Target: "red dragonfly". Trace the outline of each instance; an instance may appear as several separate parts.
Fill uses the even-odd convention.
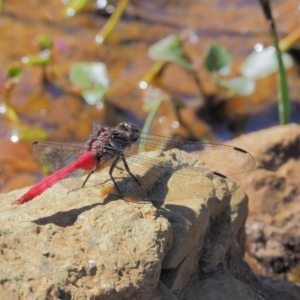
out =
[[[210,167],[228,175],[233,175],[251,171],[255,166],[255,160],[248,152],[242,149],[226,145],[214,144],[198,141],[183,141],[141,132],[138,127],[130,123],[123,122],[113,128],[104,127],[94,124],[92,133],[85,144],[67,144],[42,141],[33,142],[33,152],[40,162],[51,170],[53,174],[47,177],[35,185],[14,203],[22,204],[31,200],[59,181],[69,190],[87,189],[91,195],[95,192],[97,196],[103,196],[101,191],[114,191],[125,200],[138,200],[163,201],[169,189],[173,189],[177,198],[194,198],[215,195],[217,191],[227,189],[231,180],[220,173],[211,171]],[[182,195],[183,184],[191,188],[191,196],[185,191]],[[195,193],[195,187],[199,192]]]

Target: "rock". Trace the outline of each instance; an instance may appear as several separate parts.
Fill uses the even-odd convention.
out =
[[[300,127],[294,123],[289,125],[279,126],[245,135],[233,140],[230,144],[243,148],[251,153],[255,158],[257,162],[256,169],[244,176],[237,176],[233,177],[243,188],[247,193],[249,197],[249,215],[246,226],[247,230],[246,259],[257,274],[275,279],[291,279],[300,283],[300,278],[298,270],[300,267],[300,207],[299,203],[300,193],[299,183],[300,173]]]
[[[241,187],[238,187],[232,195],[230,203],[231,209],[231,223],[234,234],[235,235],[241,250],[243,254],[244,252],[246,238],[245,225],[246,219],[248,215],[248,198],[247,196]]]
[[[6,299],[28,299],[32,297],[39,299],[160,299],[156,290],[161,268],[161,262],[167,250],[171,244],[172,234],[168,221],[158,214],[157,210],[150,204],[129,204],[122,200],[105,204],[99,203],[93,198],[79,192],[67,194],[60,185],[56,185],[37,199],[26,205],[20,206],[11,205],[12,201],[24,191],[14,192],[1,197],[1,208],[0,221],[2,225],[0,231],[1,257],[0,270],[1,278],[0,295],[6,295]]]
[[[0,233],[0,294],[3,299],[130,299],[200,299],[258,299],[293,300],[298,298],[289,293],[261,283],[243,260],[239,243],[243,244],[245,218],[247,214],[247,198],[243,191],[234,185],[224,186],[209,197],[199,197],[198,185],[182,185],[183,195],[190,195],[195,187],[198,199],[179,200],[171,195],[160,209],[150,204],[126,203],[123,199],[104,203],[98,198],[88,196],[81,191],[68,193],[60,185],[56,185],[25,205],[17,206],[12,204],[25,190],[15,191],[0,197],[0,220],[1,224]],[[211,188],[220,186],[220,182],[214,178],[209,170],[205,173],[211,182]],[[230,206],[231,194],[232,198],[232,215]],[[170,181],[170,185],[174,187],[174,181]],[[173,155],[175,162],[177,156]]]

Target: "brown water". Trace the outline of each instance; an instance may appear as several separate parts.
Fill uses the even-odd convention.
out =
[[[178,134],[184,138],[192,135],[181,126],[176,129],[178,120],[171,101],[173,97],[179,98],[187,105],[181,112],[181,116],[195,138],[205,137],[213,141],[215,136],[226,139],[232,134],[223,124],[237,126],[237,132],[256,129],[276,100],[276,77],[271,76],[258,82],[256,94],[246,97],[235,97],[217,112],[213,105],[211,116],[206,110],[201,116],[203,101],[197,93],[197,88],[189,76],[176,65],[169,65],[155,86],[158,90],[153,91],[139,89],[138,85],[141,79],[154,63],[146,54],[149,46],[170,34],[179,34],[189,28],[194,28],[196,40],[186,42],[186,50],[199,70],[207,94],[212,93],[215,89],[213,77],[201,67],[203,58],[208,47],[213,43],[219,43],[228,49],[234,59],[233,69],[236,74],[240,64],[251,51],[256,43],[270,44],[267,27],[257,1],[236,0],[231,2],[217,1],[132,1],[128,7],[122,19],[106,44],[99,46],[95,41],[95,37],[107,20],[96,8],[94,1],[83,11],[71,19],[64,19],[62,15],[63,5],[57,1],[36,0],[26,1],[9,0],[4,2],[3,9],[0,19],[0,105],[3,100],[5,77],[5,70],[21,60],[22,56],[38,54],[37,38],[40,33],[49,35],[54,41],[52,70],[55,74],[47,84],[43,84],[43,73],[40,67],[27,68],[21,80],[12,91],[10,100],[19,117],[21,126],[35,126],[46,131],[50,141],[85,141],[90,134],[92,122],[108,125],[114,125],[121,121],[131,121],[142,126],[147,114],[142,108],[145,100],[149,93],[157,93],[163,97],[164,101],[151,128],[152,133],[165,135]],[[0,187],[3,192],[35,183],[42,175],[41,167],[33,157],[29,141],[11,143],[11,137],[18,132],[18,128],[10,123],[4,114],[0,114]],[[73,62],[100,61],[106,63],[110,80],[110,89],[106,96],[106,105],[98,108],[87,105],[69,83],[68,74]],[[272,2],[280,36],[285,36],[299,25],[299,14],[294,0]],[[289,71],[292,99],[299,99],[296,69]],[[269,122],[262,122],[262,128],[276,122],[276,114],[272,114]],[[252,127],[246,117],[257,118]]]

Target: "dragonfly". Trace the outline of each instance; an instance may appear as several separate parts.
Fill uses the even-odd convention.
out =
[[[36,158],[45,166],[50,169],[53,173],[33,186],[14,203],[23,204],[34,199],[56,183],[59,182],[70,191],[85,190],[89,193],[103,198],[108,195],[114,193],[127,201],[164,201],[170,190],[176,198],[189,198],[208,197],[214,195],[219,191],[228,190],[228,184],[232,182],[228,176],[248,172],[255,168],[255,161],[251,154],[243,149],[227,145],[198,141],[185,141],[141,132],[136,125],[123,121],[113,128],[103,126],[94,123],[92,133],[86,143],[60,143],[44,141],[37,141],[33,143],[33,152]]]

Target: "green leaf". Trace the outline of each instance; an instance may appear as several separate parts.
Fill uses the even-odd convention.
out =
[[[247,96],[252,94],[255,90],[255,81],[249,78],[243,77],[235,77],[237,78],[227,79],[220,79],[218,80],[218,84],[221,86],[229,89],[240,95]]]
[[[213,72],[217,72],[222,71],[223,68],[227,68],[231,66],[232,60],[231,56],[225,48],[220,45],[214,44],[216,45],[211,45],[205,58],[205,62],[204,63],[208,71]]]
[[[15,66],[10,68],[7,70],[7,76],[13,80],[14,82],[18,82],[20,80],[22,73],[22,71],[20,67],[19,66]]]
[[[254,51],[248,56],[243,64],[240,69],[241,74],[246,77],[254,79],[258,79],[263,78],[273,73],[278,71],[278,62],[276,57],[276,53],[274,47],[268,47],[259,52]],[[283,64],[286,69],[293,65],[293,61],[290,55],[284,52],[282,55]]]
[[[44,34],[42,34],[38,36],[38,39],[39,45],[42,50],[51,49],[53,45],[53,41],[52,41],[51,37]]]
[[[174,35],[171,35],[151,46],[148,51],[149,56],[153,59],[171,62],[174,62],[178,64],[182,67],[188,70],[193,70],[193,68],[190,62],[184,53],[182,41],[181,40],[178,36]]]
[[[90,63],[78,63],[73,65],[70,72],[70,79],[71,83],[79,87],[80,88],[87,88],[92,86],[93,85],[101,85],[105,87],[108,87],[109,83],[106,66],[104,63],[98,62],[94,62]]]
[[[108,87],[100,84],[97,84],[94,89],[92,89],[86,90],[82,92],[82,95],[86,102],[90,105],[95,105],[100,102],[102,101],[104,95],[108,89]]]

